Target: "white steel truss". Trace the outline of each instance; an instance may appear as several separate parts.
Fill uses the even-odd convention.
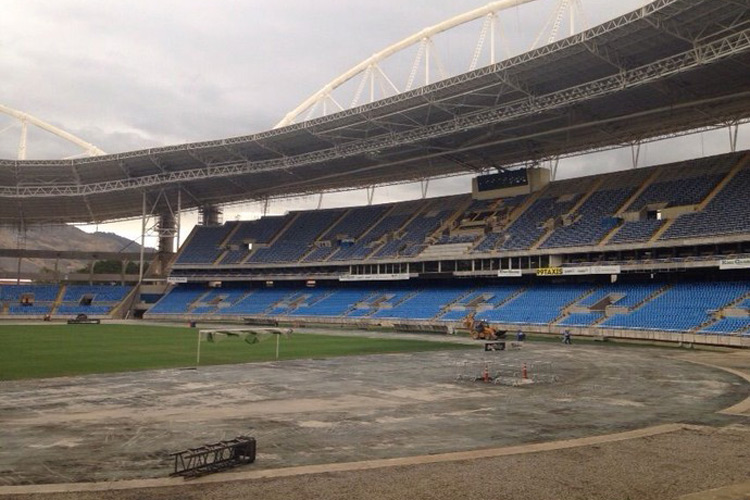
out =
[[[68,142],[77,146],[83,150],[83,154],[90,156],[98,156],[106,154],[104,151],[76,136],[27,113],[16,110],[0,104],[0,114],[4,114],[13,118],[19,122],[21,127],[18,150],[18,160],[25,160],[27,156],[28,136],[28,127],[31,125],[63,139]]]
[[[107,192],[149,188],[188,181],[226,177],[284,169],[289,169],[336,159],[351,157],[367,153],[378,153],[396,147],[423,141],[544,112],[640,86],[714,62],[742,51],[750,51],[750,28],[720,38],[697,44],[693,49],[649,64],[545,95],[530,95],[522,99],[458,116],[442,122],[397,133],[391,133],[315,151],[264,161],[248,161],[183,170],[86,184],[52,185],[23,185],[0,187],[0,196],[14,198],[34,197],[79,196]],[[495,76],[501,81],[504,77],[501,62]],[[748,99],[747,92],[734,97]]]
[[[487,64],[496,64],[497,40],[501,40],[503,51],[510,53],[498,19],[501,12],[538,0],[500,0],[451,18],[422,30],[374,54],[334,79],[287,114],[274,128],[280,128],[294,123],[301,117],[308,121],[317,113],[328,114],[332,110],[326,105],[332,101],[337,112],[345,109],[331,97],[333,93],[348,82],[360,78],[349,107],[356,107],[361,101],[365,88],[369,88],[369,103],[417,87],[417,75],[421,70],[423,78],[422,85],[428,85],[435,80],[436,69],[438,78],[447,78],[449,73],[441,59],[433,41],[436,36],[468,23],[483,19],[477,43],[473,50],[469,70],[477,68],[481,56],[487,47],[488,56]],[[576,19],[580,18],[578,27],[587,25],[581,0],[559,0],[551,15],[551,21],[545,25],[531,48],[536,48],[541,37],[548,34],[547,43],[555,42],[560,31],[560,20],[568,13],[570,20],[569,35],[573,35],[577,30]],[[394,82],[397,78],[387,76],[382,64],[393,56],[412,47],[416,49],[405,85],[400,88]],[[553,20],[558,20],[551,26]],[[381,92],[377,93],[379,85]]]

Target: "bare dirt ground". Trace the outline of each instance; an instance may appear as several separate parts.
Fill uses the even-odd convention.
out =
[[[230,498],[461,498],[670,498],[749,480],[750,412],[742,403],[750,394],[748,382],[739,375],[750,371],[748,353],[685,352],[676,350],[532,343],[517,351],[485,353],[475,344],[466,351],[384,355],[201,368],[197,371],[166,370],[152,372],[0,383],[0,486],[0,496],[7,498]],[[258,439],[257,463],[198,480],[164,479],[171,471],[168,452],[240,435],[251,434]],[[511,377],[523,364],[555,376],[556,382],[512,387],[457,379],[457,375],[480,372],[485,363]],[[602,436],[662,425],[649,436],[612,441]],[[147,489],[116,489],[137,484],[121,480],[146,480]],[[22,486],[33,482],[43,494]],[[708,365],[726,365],[734,374]]]

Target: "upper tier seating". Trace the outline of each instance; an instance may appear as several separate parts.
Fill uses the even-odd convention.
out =
[[[674,180],[659,182],[652,184],[628,207],[628,211],[638,211],[651,204],[660,204],[664,203],[668,206],[680,206],[697,204],[701,202],[711,190],[721,179],[724,175],[703,175],[690,178],[683,178]]]
[[[300,212],[292,223],[270,247],[256,249],[247,261],[255,263],[291,262],[296,262],[309,251],[314,240],[345,213],[342,209]]]
[[[373,259],[401,256],[406,257],[412,257],[418,255],[426,246],[425,241],[427,236],[432,234],[452,215],[457,211],[458,207],[465,197],[447,197],[432,201],[400,230],[401,235],[389,241],[374,254]]]
[[[374,206],[360,207],[349,209],[348,213],[336,224],[327,231],[320,239],[330,241],[330,246],[322,246],[314,250],[304,258],[304,262],[314,262],[323,261],[339,249],[342,241],[346,241],[348,245],[359,238],[369,229],[391,208],[390,205],[376,205]]]
[[[632,243],[645,242],[650,240],[655,233],[666,221],[655,219],[645,219],[636,221],[626,221],[617,232],[609,241],[608,244]]]
[[[747,198],[750,191],[750,168],[745,168],[736,174],[734,178],[714,197],[702,211],[693,213],[684,214],[676,219],[660,238],[662,240],[721,235],[727,235],[750,232],[750,203],[747,203]]]
[[[342,261],[363,259],[371,255],[374,250],[380,246],[379,242],[387,236],[393,233],[403,226],[412,215],[422,207],[422,203],[413,201],[388,206],[389,210],[382,219],[351,246],[342,246],[331,256],[330,261]]]
[[[511,224],[507,231],[507,239],[501,243],[501,248],[507,250],[529,249],[545,232],[543,225],[549,220],[560,216],[571,210],[575,205],[580,194],[559,197],[546,197],[538,199]]]
[[[592,245],[596,244],[617,225],[618,221],[612,216],[628,197],[630,193],[630,189],[613,189],[594,192],[577,211],[575,220],[572,224],[556,228],[550,237],[542,244],[540,248],[556,248]]]
[[[182,251],[176,260],[176,264],[213,264],[223,251],[220,245],[229,232],[235,227],[231,223],[219,226],[195,226],[187,244],[183,247]]]
[[[733,167],[738,167],[748,153],[736,153],[652,168],[625,171],[553,182],[537,193],[492,200],[473,200],[464,195],[354,208],[296,212],[283,216],[265,217],[256,221],[227,223],[223,226],[196,228],[176,262],[177,269],[209,265],[232,266],[272,263],[305,263],[384,260],[418,257],[429,245],[455,244],[454,248],[436,249],[428,255],[451,256],[467,253],[476,254],[530,249],[536,245],[543,249],[598,245],[606,239],[607,245],[647,242],[657,234],[663,240],[750,233],[750,204],[743,203],[750,188],[750,167],[740,171],[724,186],[722,182]],[[677,206],[701,207],[703,202],[708,205],[702,210],[677,216],[683,209],[662,214],[665,220],[657,220],[659,210]],[[250,241],[259,244],[250,250],[246,247]]]
[[[242,262],[249,255],[248,243],[268,244],[278,232],[282,229],[289,219],[289,216],[270,216],[252,221],[242,221],[237,223],[237,228],[231,235],[225,246],[230,248],[237,246],[237,249],[230,249],[221,261],[221,264],[236,264]]]

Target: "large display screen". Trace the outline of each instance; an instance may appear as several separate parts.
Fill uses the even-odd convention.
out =
[[[495,174],[482,175],[477,177],[477,188],[479,192],[514,187],[528,185],[527,170],[525,169],[519,169],[500,172]]]

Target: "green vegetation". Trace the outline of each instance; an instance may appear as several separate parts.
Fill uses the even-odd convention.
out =
[[[0,325],[0,380],[7,380],[184,367],[195,366],[197,345],[197,329],[182,327],[169,327],[142,325],[104,325]],[[297,334],[290,338],[280,337],[280,359],[316,358],[337,356],[453,349],[465,349],[465,346],[426,341]],[[268,361],[274,360],[276,343],[274,338],[251,345],[238,338],[230,338],[218,343],[201,342],[201,365],[225,364]]]
[[[102,260],[94,263],[93,274],[120,274],[122,271],[122,262],[115,260]],[[126,265],[125,274],[139,274],[139,264],[135,262],[128,262]],[[75,272],[86,274],[90,272],[88,267],[83,267]]]

